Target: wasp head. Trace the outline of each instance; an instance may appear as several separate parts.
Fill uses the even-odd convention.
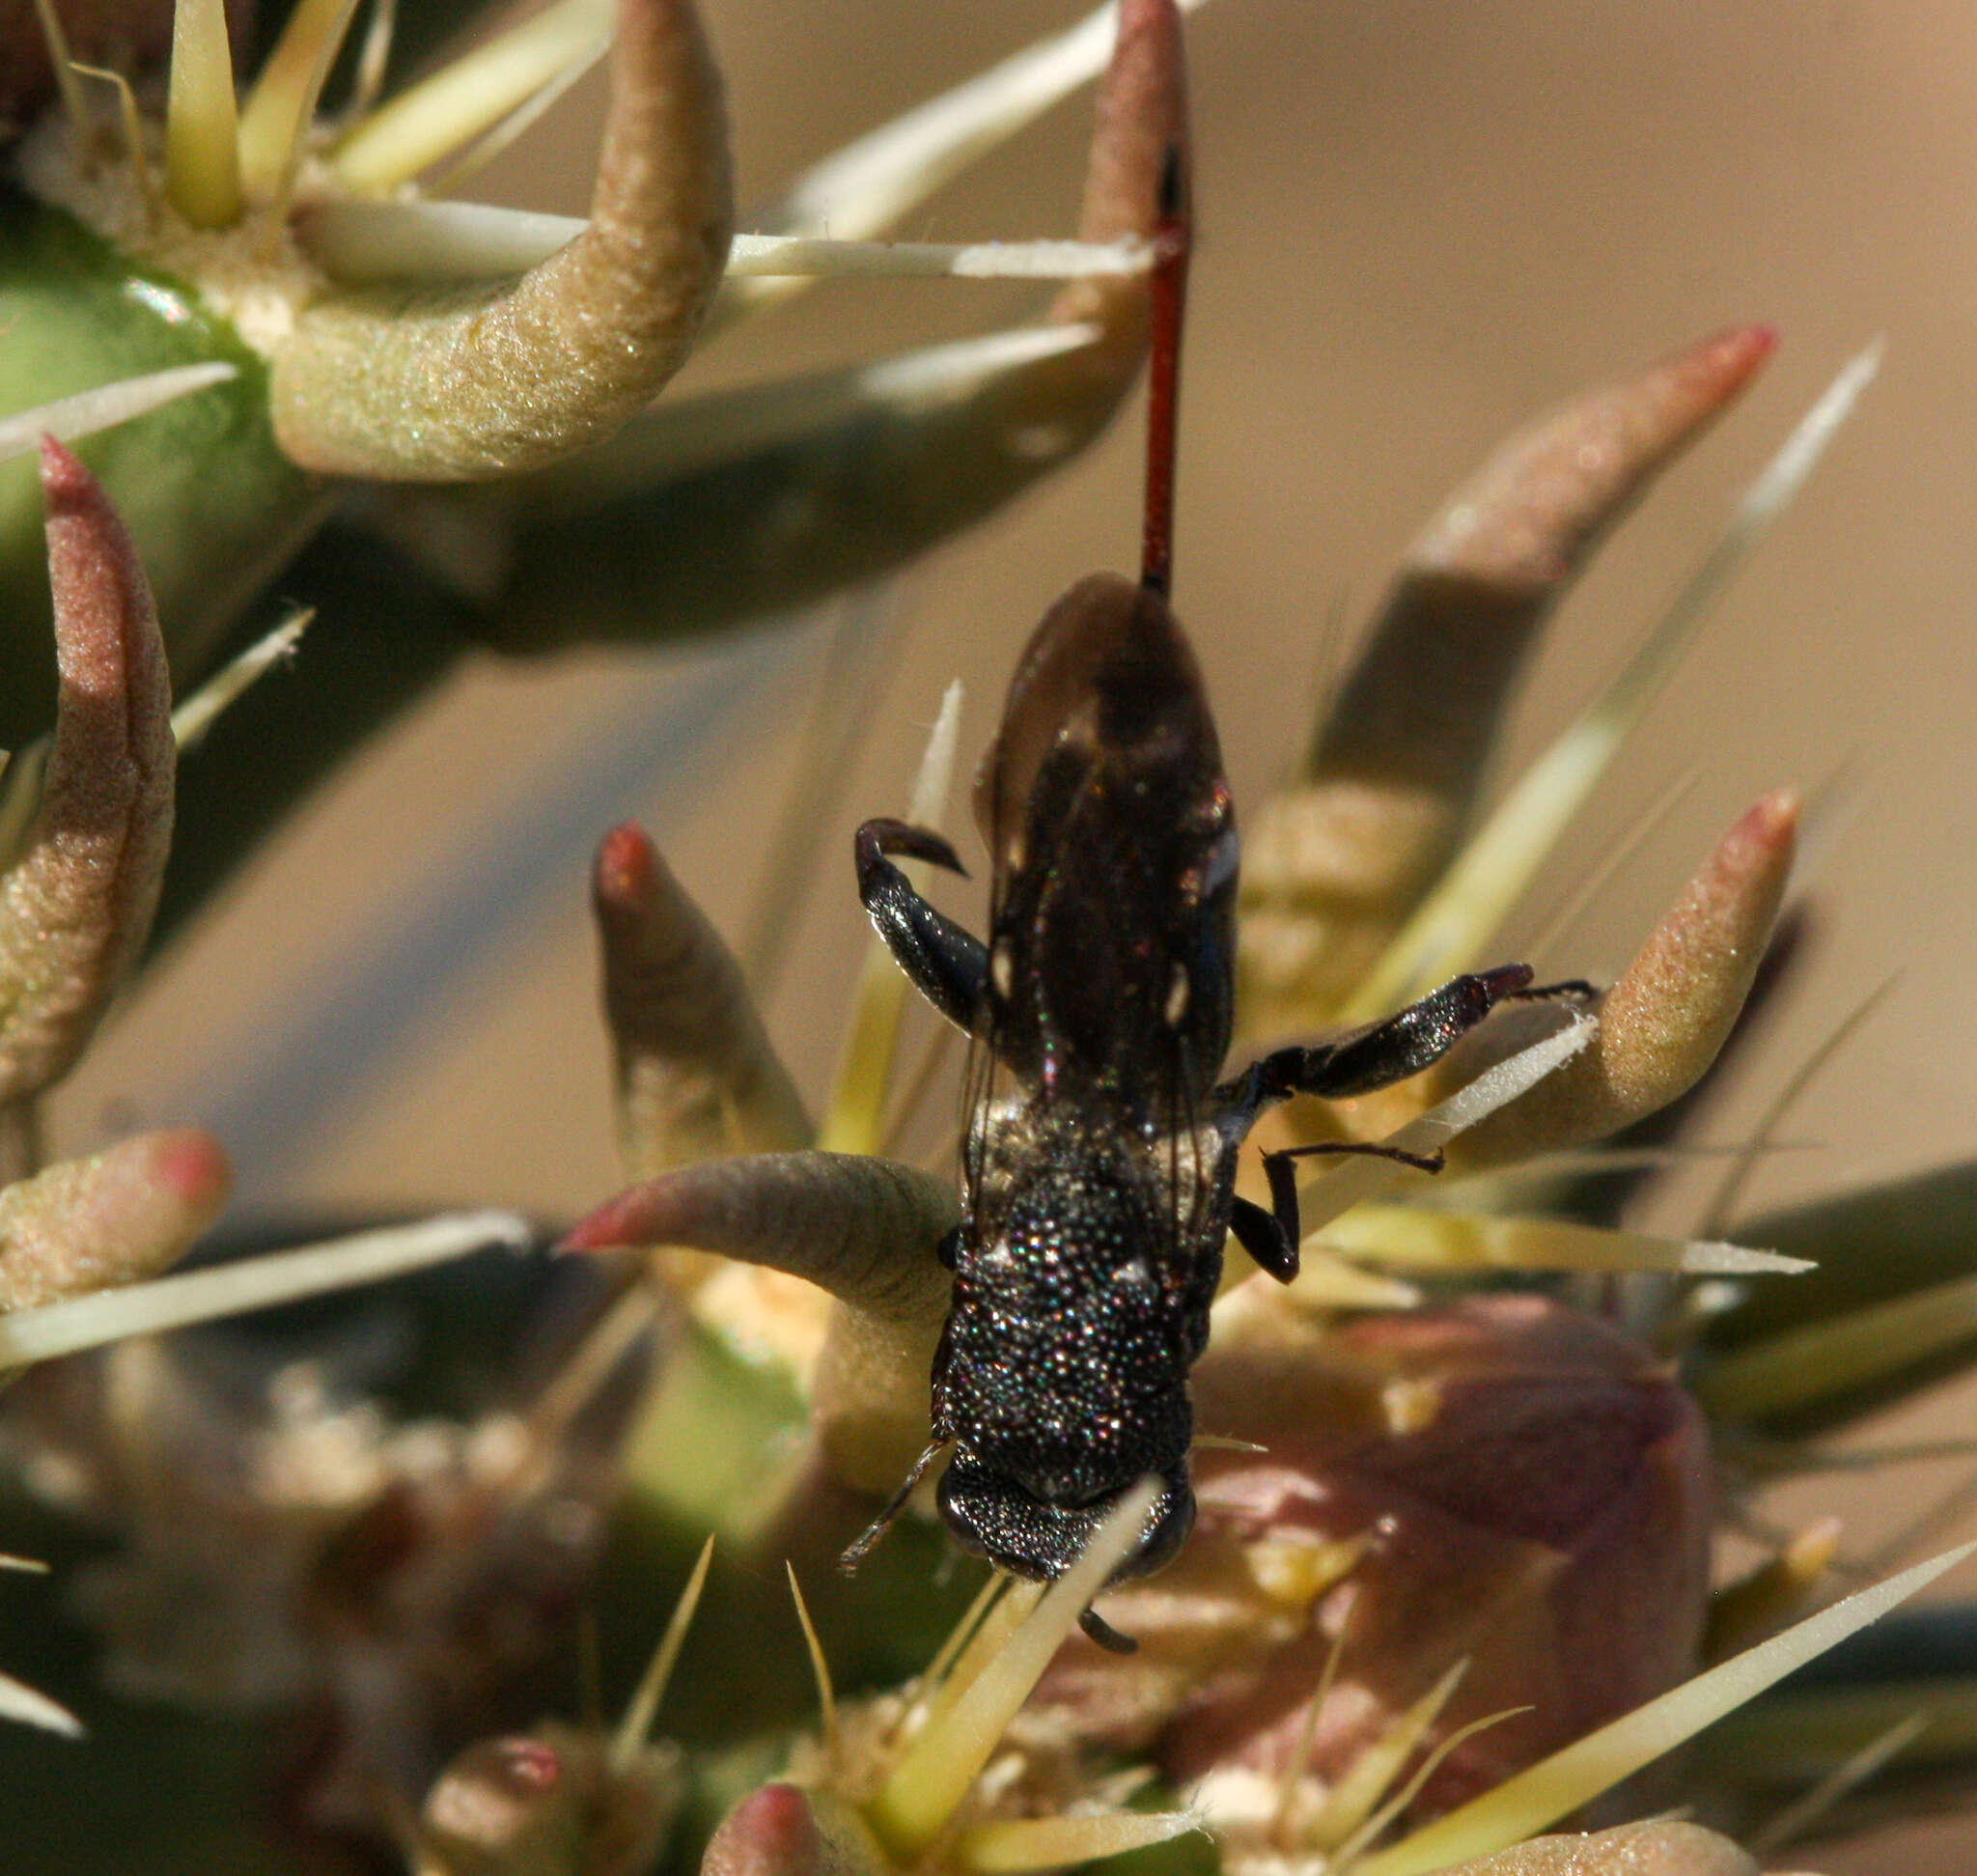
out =
[[[1045,1503],[1008,1477],[958,1451],[941,1479],[937,1498],[943,1519],[962,1546],[1010,1573],[1030,1580],[1053,1580],[1069,1571],[1130,1485],[1078,1505]],[[1184,1465],[1160,1475],[1161,1492],[1148,1514],[1140,1541],[1113,1574],[1114,1583],[1154,1573],[1171,1559],[1184,1541],[1194,1522],[1195,1502]]]

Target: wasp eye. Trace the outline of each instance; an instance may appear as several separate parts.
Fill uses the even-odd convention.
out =
[[[1150,1575],[1164,1566],[1178,1553],[1190,1531],[1195,1518],[1195,1500],[1185,1470],[1166,1475],[1161,1496],[1153,1508],[1142,1542],[1116,1573],[1115,1580]]]

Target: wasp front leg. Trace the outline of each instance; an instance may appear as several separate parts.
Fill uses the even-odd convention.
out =
[[[1228,1108],[1245,1132],[1261,1108],[1302,1093],[1336,1100],[1356,1097],[1401,1081],[1430,1067],[1503,1000],[1585,999],[1597,994],[1592,985],[1577,980],[1533,989],[1530,966],[1518,964],[1458,977],[1389,1018],[1331,1044],[1279,1050],[1256,1062],[1226,1089]],[[1296,1275],[1300,1236],[1294,1162],[1300,1157],[1349,1154],[1386,1158],[1431,1172],[1441,1169],[1441,1155],[1417,1155],[1375,1142],[1322,1142],[1263,1155],[1272,1201],[1267,1209],[1238,1197],[1232,1208],[1230,1229],[1260,1267],[1286,1283]]]
[[[864,822],[853,840],[860,899],[881,938],[905,974],[941,1014],[965,1032],[972,1032],[987,975],[988,952],[984,943],[930,905],[887,855],[901,853],[967,876],[951,844],[935,832],[889,818]]]

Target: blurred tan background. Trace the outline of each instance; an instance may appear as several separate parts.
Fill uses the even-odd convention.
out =
[[[1863,994],[1898,970],[1894,994],[1798,1105],[1785,1132],[1819,1147],[1771,1162],[1754,1196],[1769,1203],[1971,1153],[1977,1097],[1970,962],[1977,923],[1977,11],[1939,0],[1212,0],[1191,27],[1201,226],[1184,402],[1177,598],[1207,665],[1239,803],[1258,799],[1295,756],[1324,662],[1360,625],[1411,530],[1491,444],[1541,407],[1735,319],[1772,319],[1786,343],[1758,387],[1634,518],[1554,625],[1513,725],[1511,763],[1542,746],[1614,664],[1706,546],[1738,491],[1846,356],[1886,333],[1885,371],[1811,488],[1734,589],[1502,948],[1511,956],[1674,779],[1695,783],[1621,878],[1536,961],[1542,972],[1610,975],[1724,826],[1766,786],[1845,779],[1848,807],[1817,855],[1818,942],[1762,1042],[1706,1118],[1709,1137],[1731,1140]],[[240,1155],[244,1201],[365,1209],[503,1200],[564,1218],[615,1185],[584,885],[589,845],[612,819],[636,812],[726,930],[747,919],[824,647],[827,620],[677,655],[475,669],[336,786],[153,980],[71,1088],[58,1122],[67,1148],[141,1122],[209,1120]],[[1041,608],[1076,574],[1134,556],[1139,436],[1131,419],[1072,471],[920,568],[895,598],[914,622],[881,686],[860,703],[871,733],[828,826],[769,1022],[813,1097],[824,1087],[865,930],[850,882],[850,826],[898,807],[944,684],[966,681],[968,761],[990,732],[1011,659]],[[745,204],[846,138],[1077,14],[1071,0],[707,0],[728,72]],[[693,384],[753,377],[997,324],[1029,302],[994,285],[833,285],[727,339],[692,368]],[[900,231],[931,239],[1052,234],[1072,227],[1088,102],[1080,97]],[[531,207],[580,208],[595,119],[593,83],[487,185]],[[1907,1844],[1815,1858],[1834,1872],[1919,1867]]]

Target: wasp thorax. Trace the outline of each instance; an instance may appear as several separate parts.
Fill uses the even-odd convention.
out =
[[[935,1371],[934,1434],[958,1448],[943,1490],[943,1508],[961,1540],[1026,1577],[1059,1575],[1120,1491],[1148,1472],[1169,1479],[1169,1493],[1151,1520],[1140,1569],[1180,1540],[1190,1516],[1184,1459],[1193,1433],[1185,1372],[1204,1345],[1227,1208],[1197,1168],[1214,1169],[1194,1140],[1153,1142],[1124,1128],[1095,1133],[1082,1104],[1035,1102],[1003,1106],[975,1134],[969,1216],[954,1250],[954,1299]]]

